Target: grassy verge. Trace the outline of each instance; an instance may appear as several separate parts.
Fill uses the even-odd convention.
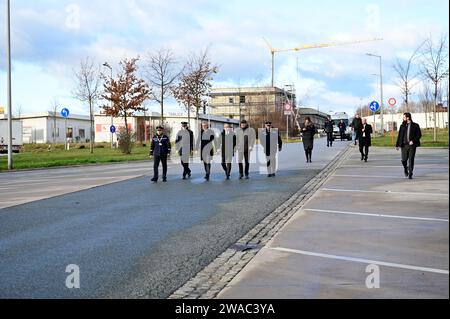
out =
[[[436,143],[433,141],[434,135],[433,129],[422,130],[422,135],[421,143],[422,147],[449,147],[449,133],[448,129],[442,129],[438,130],[437,139]],[[377,137],[373,138],[372,143],[373,146],[382,147],[393,147],[392,140],[391,134],[387,133],[385,137]],[[398,132],[395,132],[394,137],[394,145],[397,139]]]
[[[89,146],[83,149],[77,148],[73,148],[66,152],[63,145],[58,145],[49,151],[46,145],[26,145],[21,154],[14,154],[13,158],[14,168],[17,169],[43,168],[89,164],[112,163],[121,162],[145,160],[149,159],[148,155],[149,147],[147,146],[138,145],[133,148],[132,154],[128,155],[122,154],[119,150],[110,148],[105,145],[97,145],[93,154],[90,153]],[[7,170],[7,157],[3,155],[0,159],[0,171]]]

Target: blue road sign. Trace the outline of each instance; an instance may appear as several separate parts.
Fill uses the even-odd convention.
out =
[[[380,104],[376,101],[372,101],[374,102],[371,102],[369,106],[371,111],[373,112],[377,112],[380,108]]]
[[[116,128],[113,124],[110,128],[110,131],[113,135],[116,131]]]
[[[70,112],[68,108],[64,108],[61,110],[61,114],[64,118],[68,118],[70,114]]]

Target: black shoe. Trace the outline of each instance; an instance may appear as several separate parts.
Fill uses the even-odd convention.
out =
[[[410,173],[408,177],[411,181],[413,179],[413,175],[411,174]]]
[[[364,159],[364,156],[361,156],[361,161],[365,160]]]
[[[165,176],[162,181],[165,183],[167,182],[167,178]]]
[[[409,173],[407,168],[404,168],[404,176],[407,177],[409,176]]]
[[[245,177],[242,175],[240,175],[239,178],[241,180]]]
[[[245,175],[245,179],[248,180],[251,178],[247,175],[246,177]]]
[[[182,179],[184,180],[188,180],[187,179],[186,175],[183,175]]]
[[[226,180],[230,180],[230,175],[227,175],[226,178]]]
[[[157,183],[158,179],[159,178],[155,178],[151,179],[152,182]]]
[[[368,159],[366,158],[363,160],[366,162],[368,162]]]
[[[206,181],[209,181],[210,180],[210,176],[208,175],[206,175],[205,178]]]

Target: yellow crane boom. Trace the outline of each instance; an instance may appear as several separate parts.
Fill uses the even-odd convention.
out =
[[[273,48],[269,42],[264,38],[263,39],[268,46],[272,56],[272,88],[274,85],[275,59],[275,53],[294,51],[296,52],[304,50],[322,48],[330,47],[347,45],[356,44],[375,41],[379,41],[384,40],[381,38],[375,38],[358,40],[348,41],[342,41],[336,42],[324,43],[305,45],[301,45],[297,47],[288,49],[277,49]]]

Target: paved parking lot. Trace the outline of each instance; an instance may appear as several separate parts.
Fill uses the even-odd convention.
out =
[[[448,170],[449,152],[443,149],[420,149],[417,155],[415,179],[410,180],[403,178],[399,152],[391,149],[372,148],[368,164],[361,162],[356,148],[324,185],[274,238],[220,294],[219,298],[394,298],[449,298],[449,174]],[[368,288],[368,284],[376,287],[379,278],[379,288]]]

